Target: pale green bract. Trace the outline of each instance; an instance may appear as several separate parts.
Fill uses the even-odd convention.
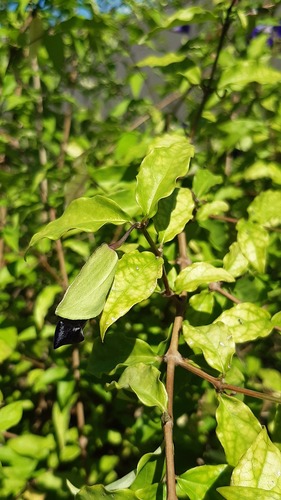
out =
[[[56,309],[56,313],[59,317],[75,320],[80,319],[88,319],[96,317],[102,310],[106,301],[106,297],[113,281],[118,260],[117,253],[105,244],[97,249],[88,260],[66,292],[62,300]]]

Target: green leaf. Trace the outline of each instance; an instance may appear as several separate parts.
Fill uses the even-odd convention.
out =
[[[229,252],[224,256],[223,261],[223,266],[232,276],[237,277],[243,275],[247,271],[248,267],[248,261],[246,257],[242,254],[238,242],[234,242],[229,248]]]
[[[53,304],[55,296],[62,291],[61,286],[57,285],[49,285],[44,288],[41,293],[37,296],[34,307],[34,320],[38,328],[40,329],[43,327],[44,321],[49,309]]]
[[[192,188],[194,193],[198,199],[201,199],[204,195],[208,194],[211,188],[223,182],[223,177],[220,175],[216,175],[206,169],[198,169],[195,174],[193,180]]]
[[[280,500],[280,494],[273,491],[267,491],[263,489],[257,488],[246,487],[234,486],[230,486],[226,487],[221,487],[216,490],[227,500]]]
[[[224,449],[228,463],[233,466],[236,466],[241,458],[255,440],[261,430],[261,425],[248,407],[242,401],[226,395],[219,395],[219,405],[216,414],[217,424],[218,422],[216,433]]]
[[[147,343],[140,339],[131,338],[118,332],[114,333],[109,333],[103,343],[100,338],[94,338],[92,352],[89,361],[89,371],[99,378],[102,373],[110,373],[116,370],[120,366],[129,366],[141,362],[146,364],[153,363],[157,360],[157,356],[151,347]]]
[[[17,343],[17,331],[15,327],[8,327],[0,330],[0,363],[1,363],[7,359],[12,354],[16,347]]]
[[[215,322],[219,321],[225,323],[230,329],[235,343],[246,342],[253,340],[259,337],[265,337],[270,334],[273,327],[270,318],[270,314],[264,309],[255,305],[255,304],[245,302],[238,304],[222,313],[215,321]]]
[[[223,464],[219,465],[205,465],[193,468],[180,475],[177,479],[177,483],[180,488],[184,494],[188,496],[192,500],[205,500],[208,491],[212,486],[219,478],[222,473],[226,470],[227,466],[228,465]]]
[[[237,223],[236,227],[238,231],[237,240],[240,247],[242,253],[248,260],[253,267],[259,272],[263,273],[265,270],[267,249],[269,242],[269,236],[267,231],[261,226],[251,221],[247,221],[242,219]]]
[[[102,310],[106,301],[106,297],[113,281],[118,260],[118,254],[107,245],[103,244],[95,251],[82,268],[80,272],[72,283],[68,288],[62,300],[56,310],[56,314],[61,317],[69,319],[88,319],[96,317]]]
[[[109,491],[102,485],[97,485],[93,486],[84,486],[78,493],[75,498],[78,500],[100,500],[106,498],[113,500],[138,500],[133,491],[126,489],[114,491]]]
[[[168,53],[163,56],[149,56],[142,60],[138,62],[136,66],[141,67],[147,66],[150,67],[163,67],[167,66],[171,64],[180,62],[186,59],[186,58],[185,54],[181,55],[180,55],[176,53]]]
[[[171,28],[175,26],[180,26],[187,23],[194,22],[194,23],[199,22],[214,21],[215,17],[213,13],[199,6],[186,7],[188,8],[178,10],[173,14],[166,19],[163,25],[163,27],[167,28]]]
[[[184,228],[188,221],[192,219],[193,215],[192,215],[195,204],[190,190],[185,188],[174,189],[174,192],[168,197],[159,201],[158,210],[154,218],[154,224],[159,237],[159,241],[161,244],[173,240],[176,235],[183,231]]]
[[[220,79],[218,83],[218,89],[224,89],[229,86],[233,90],[241,90],[242,88],[250,83],[255,82],[262,84],[260,85],[272,84],[272,82],[276,83],[281,81],[281,72],[262,64],[255,61],[249,61],[245,60],[238,63],[230,67],[223,71]]]
[[[22,410],[23,412],[22,402],[18,401],[19,402],[15,402],[8,404],[0,409],[0,431],[3,431],[8,429],[18,424],[20,421],[22,417]]]
[[[101,337],[103,338],[106,331],[117,319],[121,317],[136,304],[148,298],[155,290],[158,278],[162,277],[162,271],[163,259],[156,257],[150,252],[144,252],[134,251],[123,255],[118,264],[113,285],[106,302],[100,322],[100,327]]]
[[[155,366],[146,365],[143,363],[139,363],[132,366],[127,367],[122,374],[118,382],[117,387],[122,388],[130,388],[137,396],[142,403],[147,406],[157,406],[163,413],[167,407],[167,393],[164,385],[160,380],[160,372]]]
[[[36,457],[37,460],[41,460],[45,459],[49,455],[50,451],[55,449],[55,442],[53,436],[51,435],[44,437],[32,434],[24,434],[9,440],[9,447],[18,454],[23,456],[32,458]]]
[[[183,334],[186,342],[192,349],[199,348],[202,352],[208,364],[215,369],[224,374],[229,370],[233,354],[235,353],[235,344],[232,337],[231,332],[223,323],[217,323],[205,326],[194,327],[188,324],[186,320],[183,323]]]
[[[58,239],[68,231],[75,229],[88,232],[94,232],[101,228],[104,224],[112,224],[119,225],[124,223],[130,221],[130,217],[112,200],[102,196],[98,195],[92,198],[80,198],[71,202],[61,217],[51,222],[32,237],[29,247],[31,247],[43,238],[48,238],[54,240]]]
[[[266,162],[263,160],[259,160],[256,162],[243,172],[242,177],[246,180],[250,180],[248,181],[264,178],[270,178],[275,184],[281,185],[281,170],[279,164],[274,162]],[[277,203],[280,203],[280,197]],[[268,209],[269,207],[265,207]]]
[[[150,151],[141,164],[137,178],[136,199],[143,212],[143,215],[147,217],[153,217],[157,211],[157,207],[159,200],[168,196],[172,193],[175,187],[177,178],[185,176],[188,172],[190,160],[194,152],[194,148],[188,143],[186,139],[178,137],[174,139],[174,144],[167,147],[156,147]]]
[[[60,33],[51,35],[48,29],[48,32],[44,33],[43,40],[45,46],[48,53],[49,57],[53,64],[55,70],[61,73],[64,67],[64,61],[65,63],[64,54],[64,47],[62,39],[62,35]]]
[[[153,483],[160,482],[163,478],[165,470],[165,456],[161,447],[158,447],[154,452],[143,455],[139,461],[137,467],[135,480],[130,488],[135,491],[153,484]]]
[[[149,486],[145,488],[142,488],[136,491],[135,493],[138,500],[155,500],[153,499],[162,500],[166,500],[167,498],[166,484],[161,482],[162,483],[156,483]]]
[[[63,366],[54,366],[39,372],[40,374],[39,375],[32,385],[32,390],[35,392],[40,392],[46,390],[47,390],[49,384],[52,384],[57,381],[62,379],[67,375],[68,371],[67,367]]]
[[[221,268],[217,268],[206,262],[198,262],[192,264],[180,272],[175,282],[175,292],[180,293],[184,291],[190,292],[195,290],[201,285],[219,281],[234,282],[234,277],[225,270]]]
[[[232,474],[231,482],[233,486],[238,486],[253,487],[273,491],[281,495],[281,452],[271,441],[268,436],[266,429],[264,427],[258,435],[250,447],[242,457]]]
[[[59,457],[61,462],[70,462],[74,460],[81,455],[81,449],[79,445],[77,444],[70,444],[72,445],[67,445],[63,447],[60,453]]]
[[[280,311],[274,315],[271,319],[273,326],[279,326],[277,327],[281,328],[281,311]]]
[[[251,221],[256,222],[259,224],[268,226],[269,227],[274,227],[278,226],[281,222],[281,191],[268,190],[263,192],[258,195],[248,207],[248,211]]]
[[[60,409],[59,404],[55,401],[53,405],[52,412],[52,419],[54,426],[56,434],[59,447],[61,450],[64,446],[66,441],[66,433],[68,429],[68,427],[70,416],[70,411],[68,407],[66,407],[62,410]]]
[[[209,203],[206,203],[200,207],[197,211],[196,215],[196,219],[199,221],[203,221],[208,219],[211,215],[217,215],[223,212],[227,212],[229,209],[229,205],[225,201],[217,200],[216,200]]]

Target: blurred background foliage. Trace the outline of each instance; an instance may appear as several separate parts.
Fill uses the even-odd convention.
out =
[[[267,224],[271,203],[280,203],[281,159],[280,51],[281,43],[279,1],[238,1],[230,17],[230,25],[223,46],[219,47],[222,25],[227,13],[228,2],[216,0],[211,2],[153,1],[35,1],[1,1],[0,10],[1,67],[0,168],[1,197],[0,206],[0,325],[1,399],[9,408],[8,415],[2,415],[0,457],[0,498],[36,500],[73,498],[66,485],[67,478],[78,488],[84,484],[109,483],[133,469],[142,454],[154,451],[163,440],[159,409],[142,407],[133,395],[123,391],[105,391],[105,385],[112,380],[108,375],[97,376],[91,365],[92,342],[99,333],[94,320],[86,329],[86,341],[77,349],[68,346],[54,352],[52,345],[56,320],[54,310],[65,288],[97,245],[118,239],[120,228],[106,226],[96,234],[67,233],[62,242],[42,241],[24,258],[30,238],[44,224],[60,216],[71,201],[80,196],[107,194],[134,217],[139,214],[134,195],[136,176],[140,162],[153,138],[167,131],[183,130],[193,141],[196,152],[189,175],[183,181],[183,186],[192,188],[199,202],[200,216],[186,227],[190,260],[220,265],[236,237],[235,222],[248,217],[247,209],[257,194],[266,193],[262,204],[255,206],[257,222]],[[224,463],[224,453],[215,433],[216,396],[207,383],[188,373],[177,372],[175,388],[175,422],[176,469],[179,475],[195,465]],[[280,360],[280,318],[276,315],[276,332],[266,339],[241,345],[233,369],[233,381],[259,390],[266,389],[281,391]],[[238,299],[266,307],[273,316],[280,311],[280,219],[271,224],[266,267],[243,272],[243,262],[237,276],[242,276],[228,289]],[[164,308],[159,294],[138,305],[111,329],[117,336],[124,333],[147,341],[158,352],[164,352],[173,312]],[[208,324],[232,304],[229,298],[202,289],[200,296],[191,297],[187,317],[192,325]],[[262,423],[266,423],[280,447],[280,415],[271,404],[256,400],[246,401]],[[173,241],[165,246],[165,255],[172,268],[177,258],[177,246]],[[143,245],[142,237],[132,234],[130,244]],[[187,347],[182,345],[182,353],[192,357]]]

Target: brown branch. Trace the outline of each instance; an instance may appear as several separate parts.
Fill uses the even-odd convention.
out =
[[[209,290],[212,291],[217,292],[224,296],[230,300],[234,303],[238,304],[242,302],[241,300],[237,298],[233,295],[227,291],[222,288],[221,287],[219,282],[214,282],[210,284],[209,285]]]
[[[185,312],[186,300],[187,292],[183,292],[180,297],[176,297],[176,314],[173,327],[169,349],[164,357],[167,364],[166,387],[168,398],[168,402],[167,415],[164,421],[163,429],[165,442],[166,466],[167,496],[167,500],[177,500],[176,489],[176,480],[174,458],[173,429],[173,409],[174,387],[175,366],[177,366],[181,358],[178,349],[179,335],[181,330]],[[185,234],[183,231],[178,237],[180,258],[179,259],[181,269],[184,269],[187,265],[187,247]]]
[[[281,396],[279,397],[249,389],[240,387],[230,384],[223,382],[222,379],[214,377],[201,369],[195,366],[187,359],[182,358],[178,352],[178,356],[175,359],[176,364],[205,380],[212,384],[216,390],[216,391],[221,393],[226,391],[230,391],[233,393],[240,393],[250,397],[252,397],[277,403],[281,404]]]

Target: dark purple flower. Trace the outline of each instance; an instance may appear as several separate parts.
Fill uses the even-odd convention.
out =
[[[183,25],[181,26],[177,26],[172,29],[173,32],[176,33],[184,34],[188,34],[190,30],[190,26],[188,25]]]
[[[276,26],[258,25],[253,30],[250,35],[250,40],[256,37],[260,34],[263,33],[268,35],[267,42],[268,47],[272,47],[276,38],[281,38],[281,25]]]

